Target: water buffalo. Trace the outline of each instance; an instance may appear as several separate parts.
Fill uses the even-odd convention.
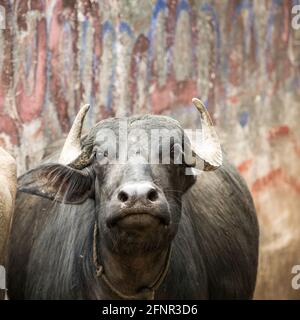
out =
[[[89,107],[83,107],[77,116],[57,161],[47,162],[20,177],[10,244],[8,276],[8,292],[11,299],[245,299],[252,298],[256,280],[259,233],[255,209],[249,192],[243,180],[235,169],[222,154],[220,144],[208,113],[199,99],[192,99],[201,117],[202,142],[189,133],[190,140],[178,122],[166,116],[150,115],[106,119],[100,122],[81,138],[82,124]],[[150,132],[161,135],[154,144],[148,140]],[[120,131],[121,121],[127,124],[125,131]],[[156,162],[148,159],[149,149]],[[164,161],[167,153],[170,161]],[[102,139],[107,133],[108,139]],[[122,155],[125,149],[126,157]]]
[[[0,186],[1,184],[0,193],[0,300],[4,298],[5,290],[5,272],[7,247],[7,240],[8,238],[15,198],[17,182],[16,175],[16,164],[14,159],[4,150],[0,146]]]

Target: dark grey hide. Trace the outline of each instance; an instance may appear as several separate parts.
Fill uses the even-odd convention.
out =
[[[165,278],[155,293],[155,299],[251,299],[255,286],[257,268],[259,231],[253,201],[245,183],[234,167],[225,160],[219,169],[194,176],[185,175],[186,164],[143,164],[139,162],[144,152],[136,153],[132,151],[133,144],[128,146],[130,156],[127,163],[118,165],[103,162],[106,153],[97,142],[97,131],[105,127],[118,131],[118,119],[108,119],[98,123],[82,141],[83,148],[92,151],[94,156],[89,166],[79,171],[57,164],[43,165],[20,178],[10,242],[8,273],[8,292],[11,299],[116,299],[121,298],[108,287],[102,279],[97,278],[93,258],[93,232],[95,221],[99,230],[96,243],[98,259],[104,267],[106,275],[118,290],[129,295],[134,295],[152,282],[166,264],[168,248],[172,245],[169,267]],[[149,212],[157,217],[150,217],[147,212],[137,218],[114,220],[120,207],[128,201],[128,183],[131,187],[139,185],[138,191],[153,185],[156,191],[152,196]],[[181,133],[182,129],[176,121],[162,116],[129,117],[128,131],[139,127],[147,130],[158,128],[174,129]],[[122,196],[121,190],[126,187],[126,194]]]

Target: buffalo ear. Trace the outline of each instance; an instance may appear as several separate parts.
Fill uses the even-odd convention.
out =
[[[81,170],[77,170],[70,167],[58,164],[45,164],[26,173],[18,179],[18,189],[19,191],[36,195],[67,204],[79,204],[85,201],[88,197],[92,195],[93,189],[93,178],[89,173],[88,169]]]

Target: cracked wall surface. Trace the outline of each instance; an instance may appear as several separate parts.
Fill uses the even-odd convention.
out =
[[[212,115],[227,154],[247,181],[257,207],[261,231],[259,275],[256,294],[256,298],[300,298],[300,291],[291,289],[292,266],[300,263],[300,128],[300,92],[299,81],[300,51],[299,32],[291,28],[291,7],[299,1],[286,0],[227,0],[151,0],[147,1],[127,0],[72,1],[68,0],[22,0],[0,1],[6,12],[6,30],[0,30],[0,144],[17,157],[19,174],[35,166],[39,161],[46,146],[67,133],[78,109],[82,103],[91,103],[91,109],[87,122],[88,127],[109,116],[121,116],[139,113],[163,113],[178,119],[187,129],[199,125],[199,119],[191,104],[192,97],[197,96],[204,101]]]

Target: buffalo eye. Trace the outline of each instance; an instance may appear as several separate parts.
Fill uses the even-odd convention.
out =
[[[108,160],[108,150],[102,150],[96,149],[95,152],[95,157],[98,163],[101,164],[107,164]]]

